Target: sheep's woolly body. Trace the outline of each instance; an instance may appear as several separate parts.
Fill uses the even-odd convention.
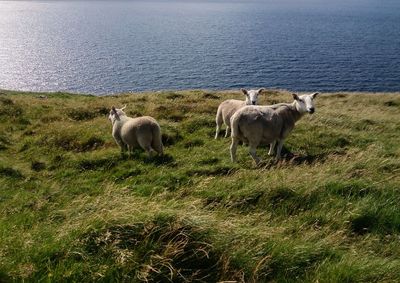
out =
[[[159,125],[155,119],[149,116],[134,118],[127,117],[124,112],[119,109],[117,109],[112,120],[113,127],[112,134],[117,143],[120,145],[122,151],[128,150],[131,151],[135,148],[140,147],[150,154],[152,150],[160,154],[163,154],[163,147],[161,139],[161,130]],[[110,116],[111,118],[112,113],[111,111]]]
[[[217,111],[216,120],[216,130],[215,139],[217,139],[221,129],[222,124],[226,124],[226,130],[225,137],[229,137],[231,126],[231,118],[236,111],[241,108],[247,105],[257,105],[258,96],[261,92],[266,90],[262,88],[257,90],[250,90],[240,89],[246,97],[246,101],[231,99],[222,102],[219,106]]]
[[[296,109],[294,105],[284,105],[275,109],[268,106],[245,106],[232,117],[232,137],[250,143],[257,145],[261,143],[264,144],[269,144],[277,140],[285,139],[286,137],[294,127],[296,121],[300,119],[303,114],[300,114]]]
[[[217,127],[216,138],[218,137],[219,131],[222,124],[226,124],[226,133],[225,137],[229,136],[229,130],[231,126],[230,120],[234,113],[239,109],[245,106],[246,106],[246,101],[244,101],[231,99],[225,101],[220,104],[217,111],[216,120]]]
[[[236,150],[239,141],[249,144],[250,153],[255,162],[259,163],[260,160],[256,154],[256,148],[261,144],[271,144],[269,155],[272,154],[276,142],[278,142],[276,156],[279,159],[284,140],[294,128],[296,122],[306,113],[314,113],[314,107],[313,100],[318,93],[310,95],[304,95],[300,97],[294,94],[295,101],[291,104],[282,103],[270,106],[244,106],[235,112],[231,119],[232,135],[231,133],[232,142],[230,150],[232,161],[236,161]]]

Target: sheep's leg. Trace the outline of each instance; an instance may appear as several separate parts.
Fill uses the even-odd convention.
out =
[[[116,143],[120,146],[121,151],[121,155],[124,156],[125,151],[127,150],[127,146],[121,139],[117,138],[115,138]]]
[[[219,107],[217,111],[216,120],[215,118],[216,124],[216,130],[215,139],[217,139],[220,133],[221,128],[223,121],[222,112],[220,111],[222,111],[220,107]]]
[[[151,158],[153,154],[151,153],[156,152],[150,145],[148,145],[143,147],[142,147],[146,152],[149,158]]]
[[[256,146],[252,145],[250,145],[250,147],[249,152],[254,161],[255,161],[256,165],[258,165],[260,161],[260,159],[256,154]]]
[[[276,158],[279,160],[281,157],[281,151],[283,146],[284,140],[279,140],[278,142],[276,154]]]
[[[230,148],[231,160],[232,162],[236,162],[236,153],[237,149],[238,141],[236,138],[232,138],[232,142]]]
[[[152,151],[156,151],[151,147],[151,141],[149,141],[149,137],[138,137],[138,143],[142,149],[146,151],[148,155],[148,157],[152,157]]]
[[[115,138],[116,143],[120,146],[122,152],[125,148],[125,145],[121,139],[117,138]]]
[[[121,147],[121,152],[120,150],[121,158],[123,159],[127,158],[127,152],[126,154],[127,150],[125,145]],[[128,156],[129,158],[129,155]]]
[[[220,133],[221,127],[221,125],[217,123],[216,128],[215,140],[216,139],[217,139]]]
[[[133,146],[127,145],[128,155],[130,158],[132,156],[133,150]]]
[[[229,137],[230,133],[230,129],[231,130],[229,126],[226,127],[225,138]]]
[[[151,153],[156,152],[150,145],[148,148],[146,148],[147,153],[149,158],[151,158],[153,154]]]
[[[276,141],[273,141],[270,145],[270,149],[269,150],[268,155],[271,156],[274,154],[275,144],[276,146]]]
[[[163,155],[163,147],[162,142],[160,137],[160,140],[156,142],[154,141],[153,140],[152,147],[155,151],[156,151],[158,155]]]

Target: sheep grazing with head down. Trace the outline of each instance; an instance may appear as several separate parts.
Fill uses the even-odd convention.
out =
[[[231,123],[232,125],[232,133],[231,135],[232,141],[230,149],[232,162],[236,162],[236,152],[239,141],[243,141],[249,145],[251,156],[257,165],[260,160],[256,153],[256,148],[261,144],[271,144],[269,155],[272,155],[276,143],[277,143],[276,158],[280,160],[282,147],[285,139],[293,129],[297,121],[306,113],[312,114],[315,111],[314,100],[318,93],[309,95],[301,95],[293,94],[294,101],[290,104],[282,103],[271,106],[246,106],[238,110],[232,117]]]
[[[266,89],[261,88],[257,90],[252,90],[240,89],[246,97],[246,101],[231,99],[224,101],[219,105],[216,116],[216,130],[215,139],[217,139],[221,129],[223,122],[226,126],[226,130],[225,137],[228,137],[230,133],[231,124],[230,120],[233,114],[239,109],[247,105],[257,105],[258,95]]]
[[[126,106],[120,109],[112,108],[109,115],[109,119],[112,124],[112,134],[116,142],[121,148],[121,152],[123,153],[128,150],[130,154],[134,148],[140,147],[146,151],[149,155],[154,151],[161,155],[163,154],[163,146],[161,138],[161,130],[159,125],[155,119],[149,116],[144,116],[136,118],[128,117],[123,110],[127,107]]]

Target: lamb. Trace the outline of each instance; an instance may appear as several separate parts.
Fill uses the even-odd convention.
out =
[[[223,122],[226,126],[225,137],[229,137],[231,125],[230,120],[233,114],[239,109],[247,105],[257,105],[258,95],[266,89],[262,88],[257,90],[252,90],[240,89],[246,97],[245,101],[231,99],[224,101],[219,105],[216,116],[216,130],[215,139],[217,139]]]
[[[155,119],[149,116],[144,116],[136,118],[127,117],[127,116],[123,110],[127,107],[119,109],[112,107],[109,115],[109,119],[112,124],[112,134],[116,142],[121,148],[121,152],[123,155],[127,149],[130,155],[133,149],[139,147],[139,146],[147,152],[150,157],[153,151],[154,151],[161,155],[163,154],[163,146],[161,138],[161,130],[159,125]]]
[[[231,118],[232,132],[231,136],[232,140],[230,150],[232,163],[236,161],[236,154],[237,146],[239,141],[249,144],[250,154],[257,165],[261,161],[256,154],[256,149],[261,143],[266,144],[271,144],[269,154],[272,155],[276,142],[278,142],[276,153],[276,158],[280,160],[282,147],[285,139],[293,129],[297,121],[307,112],[311,114],[315,112],[314,100],[318,93],[314,93],[309,95],[301,95],[293,94],[294,101],[290,104],[281,103],[276,106],[246,106],[238,110]]]

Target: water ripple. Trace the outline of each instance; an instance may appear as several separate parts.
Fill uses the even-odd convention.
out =
[[[286,0],[282,1],[265,0],[248,2],[200,1],[179,1],[157,2],[133,1],[0,1],[0,88],[36,91],[68,91],[100,94],[133,91],[202,88],[223,89],[260,86],[298,90],[340,91],[400,91],[400,2],[388,0],[379,2],[356,0],[327,2],[323,0],[305,1]]]

